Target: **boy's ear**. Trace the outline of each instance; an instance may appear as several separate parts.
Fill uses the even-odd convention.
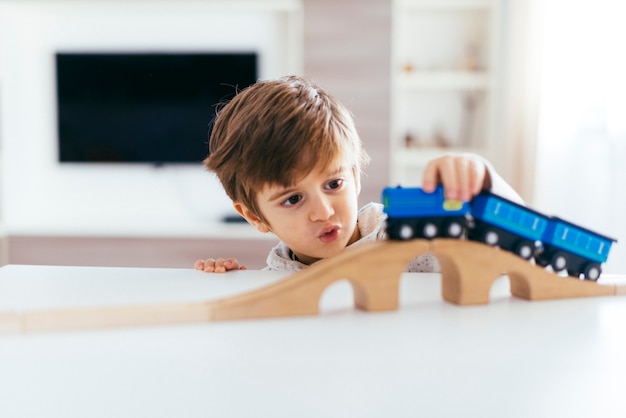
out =
[[[239,202],[234,202],[233,206],[238,213],[249,223],[259,230],[260,232],[265,233],[270,232],[271,230],[268,225],[265,224],[262,220],[243,204]]]

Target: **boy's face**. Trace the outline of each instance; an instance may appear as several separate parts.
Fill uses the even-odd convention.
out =
[[[310,264],[320,259],[328,258],[341,252],[345,247],[358,239],[357,218],[358,206],[357,200],[360,189],[360,183],[353,170],[352,163],[345,158],[338,158],[322,171],[318,167],[291,187],[268,185],[257,195],[257,205],[269,224],[263,222],[247,210],[243,205],[235,203],[235,208],[253,225],[262,232],[271,231],[287,245],[301,262]]]

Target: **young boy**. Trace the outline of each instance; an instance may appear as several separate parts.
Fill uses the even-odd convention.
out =
[[[335,98],[307,79],[295,76],[259,82],[243,90],[218,112],[210,138],[209,155],[204,162],[206,168],[216,173],[237,212],[262,233],[273,232],[281,241],[268,255],[266,270],[293,271],[303,269],[319,260],[334,256],[349,246],[385,238],[385,216],[379,203],[369,203],[360,210],[357,206],[362,170],[369,160],[355,127],[350,112]],[[425,169],[422,188],[431,192],[439,183],[443,185],[446,198],[467,201],[485,187],[512,200],[522,200],[487,163],[479,157],[471,154],[449,154],[430,162]],[[233,258],[209,258],[195,262],[195,269],[216,273],[246,268]],[[433,256],[428,254],[418,257],[407,267],[407,271],[438,271],[438,266]]]

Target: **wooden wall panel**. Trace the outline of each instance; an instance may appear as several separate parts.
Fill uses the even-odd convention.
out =
[[[358,130],[372,159],[372,163],[366,170],[360,202],[380,201],[380,192],[389,183],[390,79],[391,19],[391,0],[304,0],[304,73],[315,80],[343,102],[353,112]]]
[[[193,268],[194,262],[198,259],[209,257],[236,257],[250,269],[260,269],[266,266],[265,260],[269,251],[278,241],[267,239],[197,239],[163,238],[55,237],[36,237],[14,236],[8,238],[8,263],[13,264],[96,266],[131,267],[188,268]]]

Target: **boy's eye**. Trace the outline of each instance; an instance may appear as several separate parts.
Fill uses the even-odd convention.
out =
[[[300,195],[291,195],[283,204],[283,205],[290,206],[297,204],[302,198],[302,196]]]
[[[327,184],[327,188],[331,189],[335,189],[340,188],[343,182],[343,180],[341,179],[336,179],[331,181]]]

